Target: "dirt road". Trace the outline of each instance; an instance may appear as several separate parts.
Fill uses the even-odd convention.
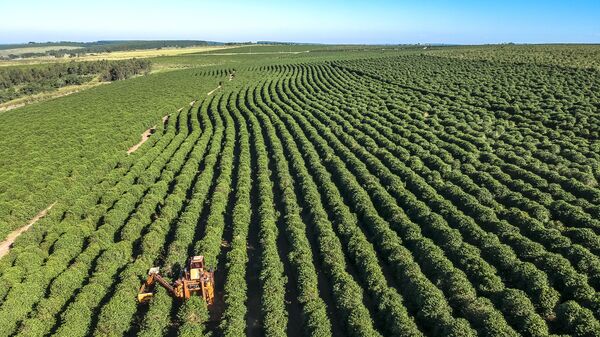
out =
[[[143,133],[142,133],[140,142],[134,145],[128,149],[127,153],[128,155],[134,152],[146,142],[152,134],[155,129],[155,125],[154,127],[148,129]]]
[[[39,212],[35,217],[30,220],[28,224],[17,229],[12,232],[7,236],[5,240],[0,243],[0,258],[4,257],[9,252],[11,247],[14,242],[22,233],[26,231],[34,224],[39,220],[44,217],[47,213],[56,203],[56,201],[49,206],[45,209]]]
[[[206,94],[208,95],[206,96],[209,96],[222,87],[220,85],[218,86],[214,89]]]
[[[145,143],[154,132],[156,128],[156,124],[154,126],[148,129],[143,133],[142,133],[140,142],[134,145],[128,149],[127,153],[128,155],[134,152]],[[162,117],[162,122],[164,126],[168,121],[171,115],[172,114],[169,114]],[[194,101],[189,104],[193,106]],[[182,108],[177,111],[180,111],[184,108]]]

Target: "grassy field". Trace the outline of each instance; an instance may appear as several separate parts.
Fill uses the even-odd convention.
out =
[[[53,57],[35,57],[23,59],[11,60],[0,60],[0,67],[5,66],[34,65],[55,62],[85,61],[108,60],[120,60],[134,58],[145,58],[163,56],[169,56],[207,52],[212,51],[219,51],[231,48],[230,46],[195,46],[197,47],[174,48],[150,49],[122,51],[118,51],[102,53],[91,53],[74,57],[55,58]],[[57,49],[54,47],[37,47],[40,48],[52,48]],[[0,50],[1,54],[8,50]],[[70,47],[65,49],[78,48],[76,47]],[[21,48],[17,50],[27,49]]]
[[[50,46],[28,47],[17,48],[5,49],[0,49],[0,57],[7,56],[12,54],[15,55],[21,55],[27,53],[41,53],[54,50],[58,50],[62,49],[73,50],[79,49],[82,47],[72,46],[65,46],[57,45],[55,46]]]
[[[6,236],[52,204],[48,214],[17,238],[10,252],[0,259],[0,336],[524,336],[600,336],[600,91],[600,74],[595,65],[598,46],[511,46],[459,47],[317,46],[275,46],[231,48],[226,55],[198,53],[150,58],[156,73],[120,81],[2,113],[0,159],[0,237]],[[136,293],[149,268],[157,265],[168,280],[176,279],[190,255],[203,254],[216,275],[216,303],[209,308],[199,296],[181,303],[161,289],[148,304],[137,304]],[[156,130],[136,152],[126,153],[151,126]]]

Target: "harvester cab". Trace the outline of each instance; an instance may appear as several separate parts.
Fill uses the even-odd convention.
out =
[[[204,264],[204,260],[203,256],[194,256],[190,261],[189,267],[190,279],[193,280],[200,280],[200,277],[205,268]]]

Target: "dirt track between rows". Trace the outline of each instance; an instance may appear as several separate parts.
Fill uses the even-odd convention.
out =
[[[139,142],[128,149],[127,152],[128,155],[134,152],[146,142],[155,130],[155,126],[153,127],[148,129],[143,133],[142,133],[140,142]]]
[[[206,94],[208,95],[206,96],[209,96],[222,87],[221,86],[220,84],[219,86],[218,86],[214,89]]]
[[[9,252],[11,247],[14,242],[22,233],[26,231],[34,224],[39,220],[44,217],[47,213],[57,202],[54,202],[49,206],[45,209],[41,211],[34,217],[25,225],[15,230],[8,235],[5,240],[0,243],[0,258],[4,257]]]
[[[139,142],[128,149],[127,153],[128,155],[134,152],[146,142],[154,132],[156,129],[156,125],[154,125],[154,126],[148,129],[143,133],[142,133],[140,142]],[[162,116],[162,121],[163,125],[167,123],[170,117],[170,114],[167,115],[163,117]]]

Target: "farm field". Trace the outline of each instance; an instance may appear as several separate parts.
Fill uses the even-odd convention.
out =
[[[65,46],[59,45],[57,46],[53,46],[31,47],[12,48],[8,49],[0,49],[0,57],[7,56],[12,54],[17,55],[28,53],[40,53],[48,51],[64,49],[65,50],[75,50],[81,48],[76,46]]]
[[[599,45],[595,44],[582,45],[558,44],[553,45],[527,45],[523,46],[507,45],[488,46],[484,48],[473,46],[458,46],[450,48],[429,48],[428,53],[435,55],[464,59],[487,60],[523,63],[534,63],[552,65],[559,65],[567,67],[593,68],[600,69],[600,50]]]
[[[109,52],[104,52],[88,53],[74,57],[65,57],[57,58],[45,56],[27,58],[12,60],[0,60],[0,67],[30,65],[53,63],[63,63],[73,61],[121,60],[135,58],[144,58],[164,56],[170,56],[209,52],[215,52],[217,51],[224,52],[232,46],[199,46],[172,48],[130,50]],[[31,48],[5,49],[5,50],[0,49],[0,56],[18,53],[41,52],[57,49],[57,47],[33,47]],[[60,46],[61,49],[68,49],[76,52],[78,47]]]
[[[246,54],[247,46],[230,49],[227,55],[196,54],[150,58],[156,67],[181,68],[99,86],[69,96],[1,113],[0,135],[0,237],[4,238],[50,205],[51,209],[16,240],[8,253],[0,259],[0,336],[509,336],[600,336],[600,74],[596,64],[597,46],[573,47],[578,61],[570,65],[565,46],[544,46],[545,57],[534,58],[492,47],[449,48],[298,46],[255,46],[255,55]],[[177,277],[190,256],[201,254],[215,271],[216,302],[208,308],[200,296],[179,302],[160,287],[150,303],[140,305],[135,298],[149,268],[157,265],[169,280]],[[145,131],[146,140],[132,154],[126,154]]]

